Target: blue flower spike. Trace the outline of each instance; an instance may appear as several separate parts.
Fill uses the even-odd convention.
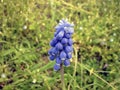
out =
[[[49,58],[51,61],[55,60],[56,62],[56,64],[54,66],[54,70],[56,71],[60,70],[62,64],[67,67],[70,66],[70,60],[72,57],[73,45],[72,47],[73,43],[72,38],[71,39],[73,32],[74,34],[74,25],[73,23],[69,23],[66,19],[61,19],[63,20],[60,20],[59,24],[55,27],[56,31],[54,35],[54,38],[50,41],[50,45],[52,48],[48,51],[49,57]]]

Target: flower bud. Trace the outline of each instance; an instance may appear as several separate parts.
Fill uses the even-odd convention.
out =
[[[58,57],[56,59],[56,64],[60,64],[58,65],[62,64],[62,60]]]
[[[61,40],[62,45],[63,44],[67,44],[68,43],[68,39],[64,38]]]
[[[55,49],[62,50],[63,49],[63,45],[59,42],[58,42],[55,47],[57,48]]]
[[[68,60],[64,60],[64,64],[66,67],[70,66],[70,61]]]
[[[72,57],[72,53],[68,53],[67,55],[67,59],[71,59]]]
[[[54,55],[50,55],[49,58],[52,62],[55,58],[55,56]]]
[[[61,60],[65,60],[66,58],[66,54],[63,50],[60,54],[60,56]]]
[[[68,40],[68,45],[71,45],[69,46],[73,45],[73,42],[71,38]]]
[[[57,44],[57,40],[54,36],[53,40],[51,40],[50,45],[53,47]]]
[[[65,49],[66,54],[67,53],[72,52],[73,49],[72,46],[66,46]]]
[[[54,47],[50,49],[48,53],[50,55],[57,55],[58,53],[57,49]]]
[[[60,40],[62,39],[64,35],[64,31],[60,31],[56,36],[57,39]]]
[[[60,69],[60,65],[56,64],[54,66],[54,70],[57,71]]]
[[[69,39],[70,37],[71,39],[71,34],[67,34],[69,33],[65,34],[65,37]]]

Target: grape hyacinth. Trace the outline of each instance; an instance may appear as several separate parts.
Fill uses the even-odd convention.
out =
[[[56,31],[54,35],[54,37],[50,42],[50,46],[53,47],[49,50],[48,55],[49,53],[49,58],[52,62],[55,58],[56,62],[56,64],[54,66],[54,70],[57,71],[60,69],[60,65],[63,64],[65,65],[63,66],[69,66],[70,64],[70,60],[72,57],[72,53],[73,49],[72,44],[73,46],[73,42],[71,38],[71,37],[74,32],[74,24],[69,23],[67,20],[63,19],[61,20],[60,20],[59,24],[55,27]]]

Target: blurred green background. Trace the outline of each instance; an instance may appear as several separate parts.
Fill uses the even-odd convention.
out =
[[[75,23],[75,32],[73,36],[74,44],[74,50],[73,57],[71,61],[71,67],[65,67],[65,82],[66,90],[120,90],[120,0],[0,0],[0,90],[57,90],[61,90],[60,73],[53,71],[54,62],[49,61],[48,56],[48,51],[50,47],[49,44],[50,40],[53,38],[55,30],[54,27],[56,26],[60,19],[64,18],[68,18],[69,21]]]

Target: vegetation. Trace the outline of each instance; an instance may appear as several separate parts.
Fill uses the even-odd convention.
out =
[[[54,62],[49,61],[48,56],[48,50],[50,49],[49,42],[53,38],[55,30],[54,28],[57,24],[60,19],[64,18],[68,18],[69,21],[74,23],[75,32],[73,35],[74,45],[74,51],[70,67],[65,67],[64,73],[65,85],[66,90],[120,90],[120,30],[120,0],[0,0],[0,90],[57,90],[61,90],[61,86],[60,73],[53,70]]]

